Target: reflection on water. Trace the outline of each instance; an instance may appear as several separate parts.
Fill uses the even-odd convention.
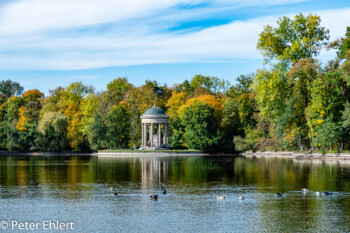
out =
[[[311,231],[315,232],[326,231],[348,231],[350,227],[350,163],[342,162],[298,161],[276,158],[210,157],[143,157],[121,158],[71,157],[0,157],[0,220],[37,221],[48,219],[75,222],[75,232],[107,232],[118,231],[151,232],[241,232],[264,231],[268,232],[291,231]],[[330,196],[316,195],[315,191],[327,191],[334,193]],[[158,202],[151,202],[149,194],[160,194]],[[161,183],[168,187],[168,194],[163,196]],[[109,191],[110,185],[117,188],[118,196]],[[217,200],[215,195],[227,195],[225,201]],[[284,198],[275,198],[275,192],[284,192]],[[310,188],[310,192],[306,194],[299,190],[305,187]],[[237,195],[245,195],[245,200],[239,201]]]

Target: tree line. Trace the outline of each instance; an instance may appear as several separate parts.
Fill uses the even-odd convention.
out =
[[[315,150],[323,152],[327,150],[348,150],[350,146],[350,27],[346,27],[346,34],[342,38],[330,42],[329,30],[321,26],[320,16],[299,14],[292,18],[284,17],[279,19],[275,27],[267,25],[260,34],[257,49],[264,56],[264,66],[251,74],[238,76],[232,86],[229,81],[210,76],[196,75],[191,79],[172,86],[162,85],[156,81],[147,80],[143,86],[134,86],[124,77],[120,77],[107,84],[106,90],[98,92],[91,86],[79,82],[75,82],[66,87],[59,87],[50,91],[48,96],[35,89],[24,92],[19,83],[8,80],[0,81],[0,149],[12,151],[84,151],[138,147],[141,142],[141,132],[140,115],[155,104],[169,114],[169,143],[174,148],[189,148],[212,152],[227,152],[251,150]],[[316,58],[323,48],[336,50],[336,57],[324,64]]]

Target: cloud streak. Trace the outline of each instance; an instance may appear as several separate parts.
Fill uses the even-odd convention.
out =
[[[265,24],[274,24],[279,16],[270,16],[233,22],[192,31],[166,31],[171,22],[161,22],[165,19],[172,19],[176,22],[184,20],[181,16],[184,12],[175,8],[185,8],[193,13],[191,17],[204,17],[210,10],[218,12],[224,9],[248,6],[259,6],[296,3],[300,0],[288,0],[282,1],[272,0],[263,2],[255,0],[241,1],[216,0],[212,1],[199,0],[195,1],[183,0],[137,0],[131,1],[99,0],[72,1],[68,0],[25,0],[7,4],[0,5],[0,69],[17,69],[72,70],[107,67],[145,64],[220,61],[243,58],[261,58],[255,48],[259,33]],[[331,29],[331,33],[334,38],[343,36],[346,26],[350,24],[350,8],[346,9],[311,12],[320,15],[324,25]]]

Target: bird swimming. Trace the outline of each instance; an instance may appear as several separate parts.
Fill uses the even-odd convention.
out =
[[[219,195],[218,194],[217,199],[225,200],[225,196],[227,195],[223,194],[225,195]]]
[[[302,188],[304,189],[300,189],[305,193],[309,192],[309,189],[305,188]]]
[[[324,194],[325,196],[332,195],[334,194],[330,192],[324,192]]]
[[[278,198],[279,198],[283,196],[283,192],[279,192],[281,193],[277,193],[274,195]]]
[[[164,184],[160,183],[164,188],[163,194],[166,195],[167,193],[167,188]]]
[[[117,191],[116,193],[115,191],[114,195],[118,195]]]
[[[150,195],[152,201],[157,201],[158,197],[158,195]]]
[[[314,193],[318,196],[321,194],[319,193],[321,192],[317,191]]]
[[[110,191],[115,191],[116,190],[115,187],[111,186],[113,187],[110,187]]]
[[[238,196],[239,201],[240,200],[244,200],[244,196]]]

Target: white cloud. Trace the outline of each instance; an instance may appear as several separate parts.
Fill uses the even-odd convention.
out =
[[[134,35],[123,36],[110,34],[95,36],[77,36],[60,38],[50,37],[21,38],[14,41],[0,40],[0,50],[18,51],[18,53],[13,53],[10,58],[5,58],[0,55],[0,63],[5,62],[9,68],[15,68],[20,65],[22,68],[51,69],[79,69],[140,64],[165,63],[170,63],[227,59],[236,58],[256,58],[258,55],[255,50],[255,44],[258,37],[258,32],[263,29],[262,18],[245,22],[235,22],[225,25],[209,28],[196,32],[185,34],[159,34],[138,36]],[[273,22],[272,18],[264,18],[263,22],[269,23]],[[29,51],[27,54],[20,51]]]
[[[169,8],[180,5],[193,5],[203,3],[211,5],[210,11],[215,11],[215,7],[220,7],[221,11],[225,7],[236,7],[270,5],[278,5],[303,1],[301,0],[268,0],[264,1],[256,0],[132,0],[130,1],[124,0],[35,0],[22,0],[4,4],[0,9],[0,35],[22,34],[47,30],[53,30],[89,26],[104,23],[120,21],[135,18],[140,18],[148,16],[156,15]]]
[[[261,58],[256,49],[258,35],[266,24],[274,24],[279,16],[264,17],[243,21],[235,21],[225,25],[215,26],[197,31],[184,33],[168,32],[158,32],[155,28],[160,22],[151,21],[147,23],[145,17],[156,15],[167,16],[163,11],[178,4],[190,4],[210,1],[206,0],[191,1],[187,0],[135,0],[131,1],[97,0],[74,1],[70,0],[23,0],[23,1],[2,5],[0,15],[0,69],[36,69],[69,70],[143,64],[166,63],[199,62],[245,58]],[[350,25],[350,8],[344,9],[313,12],[321,16],[324,26],[331,29],[331,33],[334,38],[343,36],[346,26]],[[215,0],[210,3],[215,9],[223,6],[238,7],[242,5],[281,4],[281,1],[273,0],[261,2],[257,0],[241,1]],[[93,25],[114,22],[118,25],[101,31],[93,29],[80,33],[79,28],[84,26],[88,28]],[[297,0],[284,0],[284,4],[299,1]],[[197,16],[201,13],[202,9],[198,9]],[[131,19],[140,18],[136,22]],[[178,11],[172,17],[178,16]]]
[[[174,4],[183,2],[183,0],[174,0],[170,1],[156,0],[140,0],[126,1],[104,0],[85,0],[81,1],[63,0],[23,0],[4,5],[1,10],[0,21],[0,31],[2,35],[15,34],[24,34],[30,32],[36,32],[44,30],[53,30],[87,26],[114,21],[123,20],[136,17],[143,16],[170,6]]]

